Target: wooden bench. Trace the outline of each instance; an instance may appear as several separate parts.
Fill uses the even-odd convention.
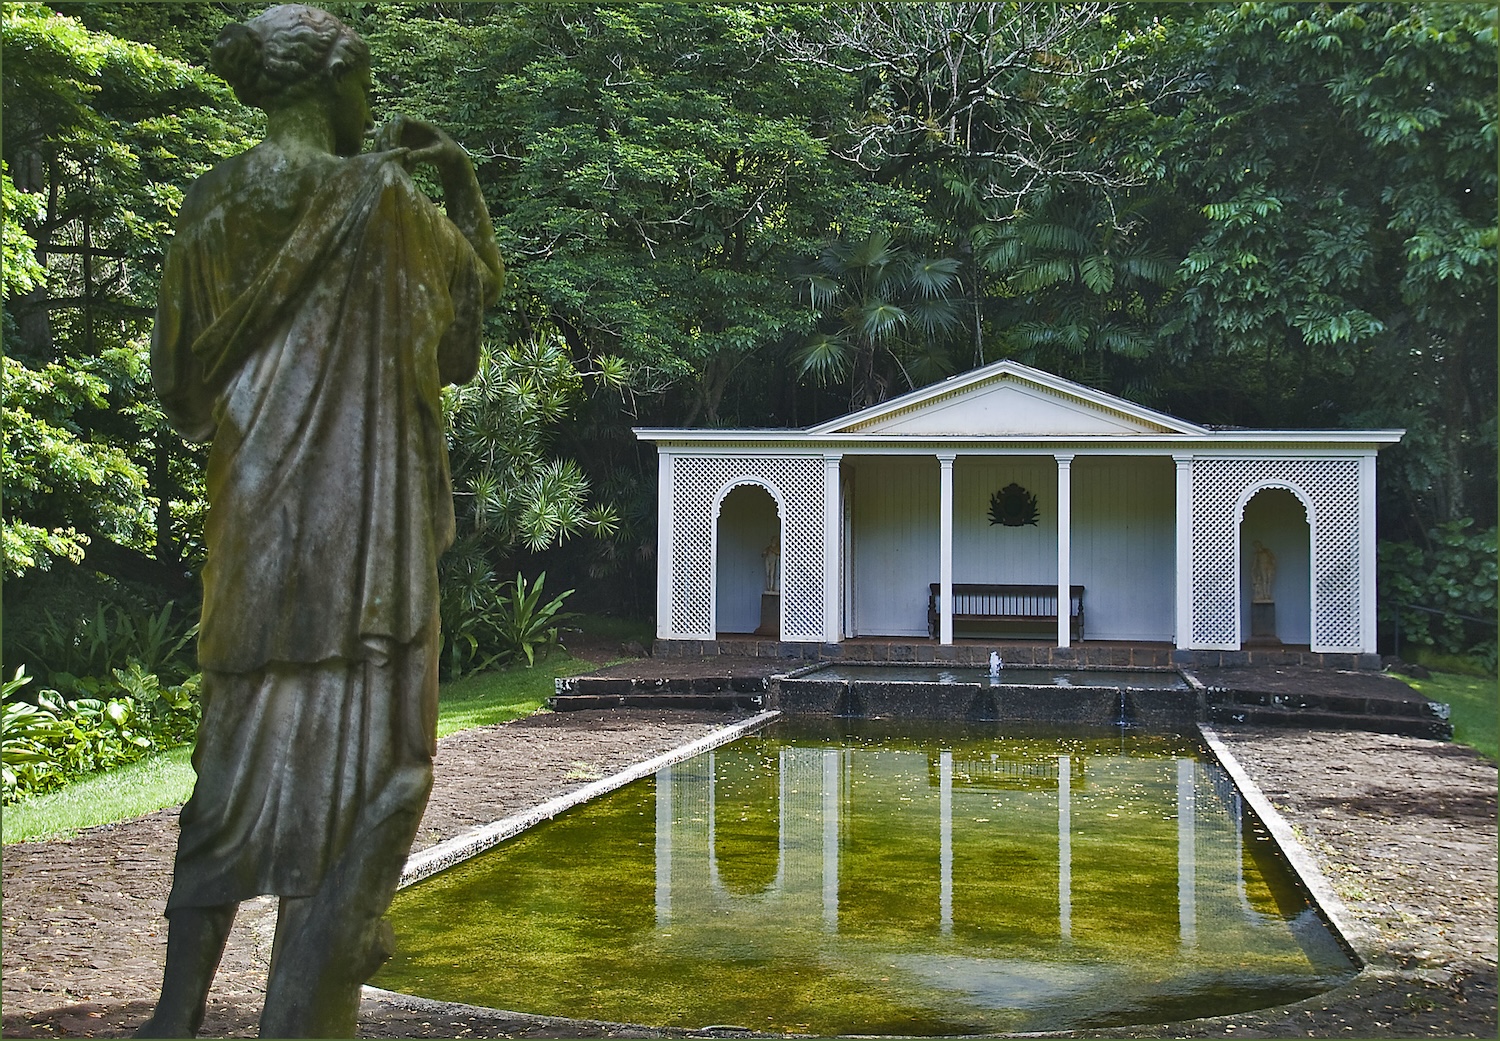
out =
[[[1012,626],[1022,623],[1049,620],[1053,623],[1048,635],[1055,634],[1058,616],[1057,587],[1044,585],[953,583],[953,623],[989,623]],[[1070,628],[1073,639],[1082,640],[1084,631],[1083,586],[1074,584],[1070,589],[1069,605]],[[928,610],[929,633],[934,639],[939,636],[941,584],[931,583]]]

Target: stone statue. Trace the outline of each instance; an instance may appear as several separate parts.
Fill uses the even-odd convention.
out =
[[[779,593],[781,564],[780,551],[780,542],[778,537],[762,551],[764,578],[764,593]]]
[[[161,999],[137,1036],[193,1036],[202,1024],[208,991],[239,902],[262,893],[281,897],[260,1034],[275,1037],[353,1037],[361,986],[391,952],[388,907],[431,788],[437,696],[437,560],[455,534],[440,398],[442,384],[469,380],[477,368],[482,313],[498,296],[502,267],[472,163],[451,137],[428,123],[398,117],[384,127],[371,154],[359,154],[370,127],[368,50],[359,36],[332,15],[303,5],[282,5],[224,31],[213,46],[213,63],[241,100],[267,112],[267,139],[207,172],[187,192],[165,267],[152,346],[152,376],[169,419],[190,440],[211,441],[200,654],[204,712],[193,760],[198,782],[181,816]],[[420,163],[434,167],[443,189],[442,210],[423,195],[408,172]]]
[[[1251,572],[1252,598],[1253,603],[1273,603],[1273,588],[1277,566],[1276,558],[1273,552],[1256,539],[1253,543],[1255,554]]]

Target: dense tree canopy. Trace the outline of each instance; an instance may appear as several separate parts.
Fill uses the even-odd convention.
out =
[[[399,110],[443,124],[472,152],[510,272],[483,381],[458,395],[452,435],[466,542],[448,568],[462,601],[539,551],[557,576],[615,576],[620,601],[649,605],[654,461],[629,437],[629,425],[801,426],[1000,357],[1016,358],[1204,423],[1280,427],[1406,427],[1406,441],[1381,455],[1381,531],[1405,575],[1437,551],[1493,554],[1496,499],[1496,9],[1482,4],[760,4],[332,3],[373,47],[378,117]],[[247,147],[259,124],[203,66],[218,26],[259,9],[250,4],[7,4],[4,17],[5,567],[21,600],[99,572],[139,596],[185,594],[203,511],[198,457],[161,423],[143,366],[160,260],[185,186],[217,158]]]

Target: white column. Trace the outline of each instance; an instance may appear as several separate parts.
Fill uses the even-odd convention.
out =
[[[1058,648],[1070,647],[1071,561],[1071,466],[1074,454],[1056,454],[1057,474],[1057,570],[1058,602]]]
[[[1193,457],[1189,455],[1173,455],[1176,468],[1175,496],[1176,514],[1175,617],[1174,622],[1175,646],[1181,650],[1191,646],[1191,624],[1192,480]]]
[[[823,457],[824,476],[823,593],[823,642],[831,644],[841,641],[840,609],[842,601],[840,552],[842,528],[840,469],[841,453],[825,453]]]
[[[940,616],[939,639],[941,645],[951,645],[953,641],[953,500],[954,494],[953,467],[956,454],[948,453],[937,455],[940,466]]]
[[[1177,759],[1178,866],[1179,917],[1180,941],[1185,946],[1196,944],[1196,841],[1195,818],[1196,809],[1195,764],[1192,759]]]
[[[670,639],[674,637],[672,613],[672,598],[674,495],[675,455],[659,449],[658,513],[657,588],[657,639]]]
[[[1376,550],[1376,457],[1373,451],[1360,458],[1359,471],[1360,521],[1359,566],[1360,580],[1360,626],[1361,652],[1368,654],[1378,653],[1377,637],[1376,588],[1377,557]],[[1317,619],[1313,618],[1313,627],[1316,632]],[[1313,539],[1316,546],[1317,533],[1313,532]]]
[[[1065,939],[1071,939],[1071,914],[1072,910],[1071,891],[1071,812],[1070,799],[1071,757],[1061,755],[1058,760],[1058,791],[1059,915],[1060,935]]]
[[[939,772],[940,776],[940,930],[945,935],[950,935],[953,928],[953,855],[952,832],[953,761],[951,750],[942,750],[940,754]]]

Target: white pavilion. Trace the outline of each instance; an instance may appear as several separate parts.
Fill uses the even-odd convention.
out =
[[[951,645],[969,631],[960,590],[984,586],[1056,589],[1051,617],[1032,622],[1060,649],[1096,641],[1161,644],[1182,652],[1239,651],[1255,638],[1317,654],[1368,656],[1376,653],[1376,455],[1401,439],[1402,430],[1223,430],[1204,427],[1007,359],[807,429],[636,429],[659,453],[657,639],[668,643],[713,641],[729,634],[769,633],[780,645],[835,645],[859,637],[887,637]],[[1257,601],[1274,602],[1274,615],[1256,614]],[[1055,607],[1071,602],[1079,616]]]

